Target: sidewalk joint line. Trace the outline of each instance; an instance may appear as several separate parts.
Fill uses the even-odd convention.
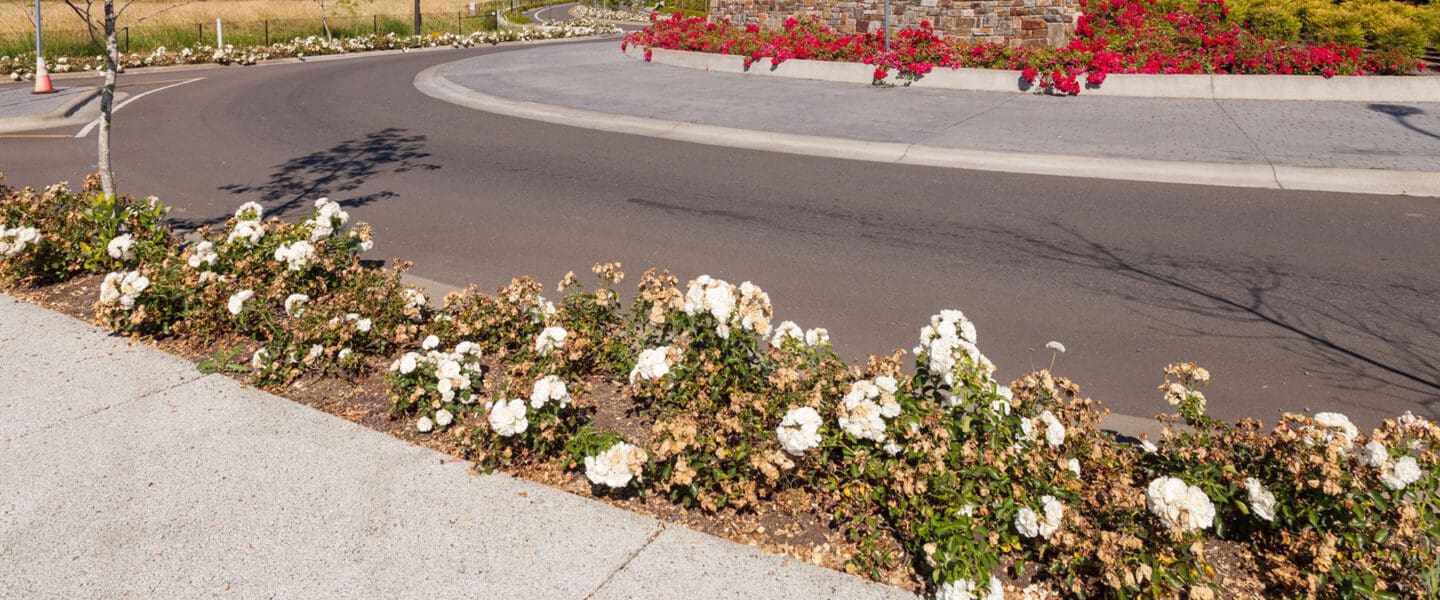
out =
[[[1277,170],[1273,161],[1259,146],[1249,134],[1234,118],[1226,109],[1219,99],[1213,97],[1211,100],[1221,112],[1242,135],[1250,145],[1255,152],[1263,159],[1265,164],[1271,171],[1272,179],[1276,184],[1279,189],[1286,189],[1283,184],[1279,181]],[[1213,87],[1213,76],[1211,80]]]
[[[209,375],[202,374],[197,370],[192,374],[188,374],[184,380],[154,391],[148,392],[135,397],[92,409],[71,418],[51,423],[32,431],[23,432],[12,437],[4,440],[4,444],[9,445],[17,441],[32,435],[49,431],[115,408],[126,406],[204,379]]]
[[[666,529],[666,523],[663,521],[658,521],[658,527],[653,531],[644,544],[630,553],[622,563],[604,578],[601,583],[590,592],[583,597],[583,600],[590,600],[604,588],[640,554],[652,544]]]

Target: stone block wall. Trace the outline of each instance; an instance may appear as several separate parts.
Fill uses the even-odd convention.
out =
[[[909,26],[914,27],[926,19],[939,31],[949,36],[976,41],[1059,46],[1073,34],[1079,8],[1077,0],[890,0],[890,23],[893,31]],[[709,11],[712,19],[728,18],[734,24],[757,23],[763,27],[780,29],[787,17],[816,16],[840,32],[878,32],[883,30],[884,0],[710,0]]]

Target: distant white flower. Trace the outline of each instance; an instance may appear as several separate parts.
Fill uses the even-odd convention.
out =
[[[295,271],[302,271],[317,258],[316,249],[310,242],[302,240],[288,245],[282,245],[276,248],[273,255],[276,260],[286,264],[288,270]]]
[[[422,341],[422,350],[431,350],[439,346],[440,341],[438,336],[432,334],[428,336]]]
[[[422,416],[416,421],[416,427],[419,432],[428,433],[434,429],[434,423],[431,418]]]
[[[560,327],[552,327],[545,327],[537,337],[535,343],[535,351],[543,356],[548,356],[555,350],[562,348],[568,334],[566,330]]]
[[[789,410],[784,416],[780,424],[776,429],[777,437],[783,448],[789,453],[795,456],[801,456],[806,451],[819,445],[821,441],[821,437],[818,431],[823,421],[821,417],[814,408],[806,406]]]
[[[774,330],[772,339],[770,340],[771,346],[779,350],[787,340],[793,340],[798,344],[805,344],[804,334],[800,327],[793,321],[784,321],[777,326]]]
[[[1182,479],[1166,476],[1152,480],[1147,489],[1147,507],[1168,527],[1178,527],[1183,531],[1191,531],[1207,529],[1212,526],[1215,516],[1215,507],[1207,495],[1200,488],[1186,484]]]
[[[133,251],[134,242],[132,236],[127,233],[113,238],[107,245],[107,252],[110,257],[116,260],[129,261],[135,258]]]
[[[0,259],[12,258],[25,251],[28,246],[38,243],[42,237],[35,228],[23,227],[6,228],[3,223],[0,223]]]
[[[1337,436],[1342,442],[1342,448],[1349,448],[1359,433],[1357,428],[1344,414],[1331,412],[1321,412],[1314,415],[1314,422],[1325,429],[1321,436],[1323,441],[1328,442]]]
[[[518,399],[508,400],[500,399],[491,404],[488,420],[493,430],[502,437],[509,437],[519,433],[523,433],[528,427],[528,421],[526,415],[526,407],[523,401]]]
[[[1275,516],[1275,507],[1276,501],[1274,495],[1257,478],[1247,478],[1245,484],[1251,509],[1254,514],[1267,521],[1273,521]]]
[[[827,329],[823,328],[813,328],[805,332],[805,341],[808,346],[817,347],[830,344],[830,337]]]
[[[624,442],[620,442],[598,455],[585,458],[586,476],[593,484],[606,486],[615,489],[626,487],[632,480],[641,476],[648,457],[644,450],[636,446]]]
[[[1381,479],[1382,483],[1390,490],[1398,491],[1417,481],[1423,476],[1423,472],[1420,468],[1415,458],[1411,456],[1405,456],[1382,468]]]
[[[1021,508],[1017,513],[1014,524],[1017,530],[1022,536],[1030,538],[1039,537],[1047,539],[1060,527],[1063,519],[1063,505],[1052,496],[1046,495],[1041,498],[1042,509],[1040,513],[1028,507]]]
[[[1051,341],[1046,344],[1046,348],[1059,353],[1066,353],[1066,347],[1061,342],[1055,341]]]
[[[238,316],[244,309],[245,305],[254,295],[254,291],[248,290],[242,290],[230,296],[227,303],[227,309],[230,314]]]
[[[198,269],[205,265],[212,265],[217,261],[219,257],[218,253],[214,250],[214,244],[209,241],[201,241],[194,246],[187,263],[191,268]]]
[[[882,450],[891,456],[898,456],[903,450],[903,446],[892,440],[882,447]]]
[[[128,310],[133,309],[140,294],[149,287],[150,281],[146,277],[135,271],[128,272],[114,272],[107,274],[100,287],[100,304],[110,306],[118,306],[123,309]]]
[[[305,294],[297,294],[288,295],[284,303],[284,309],[287,315],[293,318],[297,318],[303,316],[304,310],[304,305],[310,301],[310,297]]]
[[[454,419],[454,415],[446,409],[440,409],[436,411],[435,420],[435,424],[442,428],[450,425]]]
[[[251,364],[252,371],[259,371],[263,369],[270,360],[271,358],[270,354],[266,348],[261,348],[252,355]]]
[[[362,318],[355,321],[356,330],[361,333],[368,333],[372,328],[373,324],[371,319],[367,318]]]
[[[983,596],[981,595],[976,582],[966,579],[960,579],[953,582],[948,582],[940,586],[935,595],[935,600],[1004,600],[1004,588],[1002,582],[996,577],[992,575]]]
[[[422,309],[428,305],[428,300],[423,292],[414,288],[404,288],[403,295],[406,301],[407,308],[411,308]]]
[[[655,348],[648,349],[641,352],[637,358],[637,362],[630,374],[630,380],[633,384],[637,379],[648,381],[656,380],[668,375],[672,367],[669,357],[671,349],[668,345]]]
[[[238,221],[244,222],[247,221],[258,221],[262,218],[264,211],[262,206],[255,202],[249,201],[241,205],[236,211],[233,217]]]
[[[307,360],[313,360],[319,358],[322,354],[324,350],[324,346],[317,344],[312,345],[307,354]]]
[[[571,399],[566,383],[557,376],[553,375],[548,375],[539,379],[534,383],[530,400],[530,406],[535,409],[539,409],[549,402],[557,402],[561,408],[566,408]]]
[[[1141,440],[1140,443],[1141,448],[1147,453],[1151,453],[1152,454],[1158,452],[1158,446],[1152,442],[1148,440]]]
[[[1081,468],[1078,459],[1074,458],[1070,458],[1067,462],[1067,469],[1074,473],[1077,478],[1081,477]]]
[[[227,238],[227,245],[239,241],[252,245],[257,244],[263,237],[265,232],[263,226],[257,221],[239,221],[233,228]]]
[[[1360,457],[1363,464],[1370,467],[1377,468],[1382,467],[1390,461],[1390,455],[1385,445],[1377,440],[1371,440],[1362,448]]]
[[[337,361],[343,361],[353,353],[352,349],[347,347],[342,349],[337,355]]]
[[[419,357],[416,353],[410,352],[404,355],[400,358],[396,369],[402,374],[408,374],[412,373],[416,370]]]
[[[1066,436],[1066,429],[1053,414],[1048,410],[1044,410],[1039,416],[1040,421],[1044,423],[1046,427],[1045,432],[1046,439],[1048,444],[1053,447],[1058,447],[1064,443]]]

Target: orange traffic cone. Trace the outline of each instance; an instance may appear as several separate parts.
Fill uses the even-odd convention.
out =
[[[37,94],[51,93],[55,92],[46,66],[43,57],[37,57],[37,69],[35,77],[35,87],[32,93]]]

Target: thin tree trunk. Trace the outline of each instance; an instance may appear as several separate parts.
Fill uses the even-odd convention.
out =
[[[117,76],[118,49],[115,31],[116,16],[114,10],[113,0],[104,0],[105,13],[104,26],[106,42],[105,83],[101,94],[101,119],[98,131],[98,156],[97,167],[100,173],[103,193],[112,200],[116,194],[111,163],[110,147],[111,120],[113,109],[113,102]]]

